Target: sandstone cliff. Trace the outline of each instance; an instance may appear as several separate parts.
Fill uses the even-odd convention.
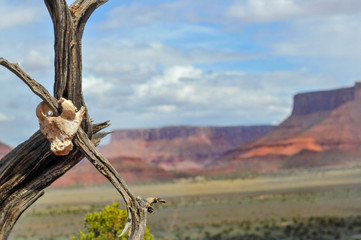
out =
[[[333,90],[296,94],[294,97],[294,104],[293,108],[292,115],[305,115],[317,112],[323,111],[327,111],[335,109],[345,103],[351,101],[355,99],[355,87],[351,87],[349,88],[345,88]]]
[[[110,161],[115,168],[127,182],[138,182],[160,180],[168,179],[181,176],[192,175],[194,169],[203,168],[205,165],[210,164],[224,152],[237,146],[247,141],[250,141],[268,132],[273,126],[231,127],[190,127],[178,126],[170,127],[147,129],[116,130],[112,133],[111,142],[100,149]],[[108,182],[105,178],[85,159],[55,182],[52,186],[96,185]],[[182,170],[180,171],[168,171],[166,170]]]
[[[148,163],[152,163],[163,168],[168,170],[175,169],[199,169],[210,164],[223,153],[244,143],[252,140],[268,132],[273,126],[230,127],[205,127],[180,126],[176,127],[168,127],[148,129],[118,130],[113,132],[110,143],[100,149],[107,158],[113,158],[121,156],[133,156],[139,158]]]
[[[283,122],[268,133],[253,142],[227,152],[222,158],[228,160],[238,160],[253,159],[257,160],[278,159],[291,159],[297,156],[297,158],[307,152],[309,157],[312,152],[314,157],[316,153],[321,153],[326,157],[327,153],[343,152],[344,156],[351,154],[353,155],[353,160],[358,160],[354,156],[361,152],[361,98],[360,83],[356,83],[354,87],[326,91],[298,94],[294,97],[294,106],[291,115]]]

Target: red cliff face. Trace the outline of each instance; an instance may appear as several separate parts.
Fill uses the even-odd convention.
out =
[[[224,152],[237,146],[247,141],[253,140],[257,137],[269,131],[273,127],[269,126],[257,126],[255,127],[170,127],[150,129],[142,129],[122,130],[114,131],[112,135],[111,141],[108,145],[101,147],[101,151],[110,161],[115,168],[127,182],[139,182],[157,180],[168,179],[185,174],[192,174],[193,172],[182,171],[173,174],[166,170],[190,170],[203,168],[205,165],[210,164]],[[84,160],[55,182],[52,186],[94,185],[106,183],[106,180],[88,161]]]
[[[269,126],[243,127],[188,127],[182,126],[180,127],[169,127],[149,129],[117,130],[112,135],[111,142],[107,145],[102,147],[101,150],[105,156],[112,158],[122,156],[132,156],[140,158],[146,162],[155,164],[167,170],[176,169],[199,169],[210,164],[224,152],[236,147],[246,142],[251,141],[269,131],[273,127]]]
[[[160,180],[169,179],[173,176],[166,171],[158,167],[153,164],[146,163],[139,158],[123,156],[123,157],[114,158],[109,160],[113,166],[119,173],[125,181],[129,183],[149,181],[156,180]],[[53,183],[52,185],[55,186],[96,185],[101,184],[108,183],[108,180],[101,174],[100,174],[90,162],[86,160],[83,160],[63,176]]]
[[[12,149],[11,147],[5,144],[1,143],[0,144],[0,158],[4,157],[7,153],[11,151]]]
[[[360,84],[356,83],[355,87],[326,91],[298,94],[294,97],[294,107],[291,116],[267,134],[251,143],[242,146],[226,153],[222,158],[229,160],[261,159],[265,160],[270,159],[291,159],[306,152],[316,154],[323,154],[325,157],[327,152],[341,152],[354,155],[359,152],[361,157],[361,97]]]

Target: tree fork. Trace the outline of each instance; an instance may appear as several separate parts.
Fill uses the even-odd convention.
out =
[[[0,240],[7,239],[14,225],[23,212],[44,194],[44,189],[78,163],[85,156],[113,185],[119,192],[126,203],[131,226],[129,235],[129,239],[142,239],[144,234],[146,222],[146,212],[152,210],[152,204],[163,200],[155,198],[147,198],[147,200],[134,196],[120,175],[95,147],[106,134],[100,131],[109,126],[109,122],[92,124],[87,109],[86,109],[82,124],[73,140],[74,148],[68,156],[56,156],[50,150],[50,144],[39,130],[26,141],[19,145],[4,157],[0,161]],[[51,96],[47,90],[23,71],[18,64],[9,63],[6,59],[0,58],[0,64],[14,73],[37,95],[48,105],[55,115],[59,115],[61,111],[58,101],[61,97],[71,100],[78,109],[85,105],[82,92],[82,72],[81,41],[85,25],[91,14],[100,6],[109,0],[77,0],[69,7],[65,0],[44,0],[54,25],[55,76],[54,87],[54,96]]]

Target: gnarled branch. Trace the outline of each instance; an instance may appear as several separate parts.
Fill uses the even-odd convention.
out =
[[[39,198],[44,194],[44,191],[29,191],[29,192],[25,194],[21,197],[23,199],[19,199],[17,200],[22,200],[21,204],[18,204],[18,201],[14,201],[14,199],[10,199],[11,203],[6,205],[7,207],[3,209],[0,213],[0,219],[7,219],[8,224],[7,224],[1,228],[0,235],[0,239],[1,237],[1,232],[10,233],[11,230],[13,226],[16,222],[20,216],[22,212],[23,212],[30,206]]]
[[[77,0],[77,1],[73,3],[70,7],[71,12],[73,16],[76,20],[77,27],[79,36],[82,37],[86,23],[89,18],[94,11],[100,6],[107,2],[109,0],[91,0],[87,1],[83,0]]]
[[[55,114],[58,112],[59,104],[57,100],[47,91],[45,87],[44,87],[39,83],[23,71],[17,63],[11,63],[9,62],[5,59],[0,57],[0,64],[8,69],[21,79],[32,91],[48,104],[51,109]]]
[[[130,230],[129,239],[141,239],[143,238],[146,225],[146,215],[147,211],[152,212],[152,205],[157,202],[163,202],[165,201],[158,198],[149,198],[145,200],[139,197],[136,198],[132,193],[125,182],[119,174],[108,161],[95,147],[82,129],[79,129],[74,139],[75,145],[79,147],[88,160],[96,167],[98,171],[102,173],[113,185],[119,192],[122,196],[127,206],[128,212],[128,216],[131,225]]]

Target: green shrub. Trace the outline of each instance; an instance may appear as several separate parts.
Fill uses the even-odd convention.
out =
[[[84,230],[79,232],[78,238],[72,236],[72,240],[126,240],[129,234],[124,234],[120,239],[119,236],[123,230],[127,219],[127,213],[125,210],[119,209],[119,204],[113,202],[112,206],[108,205],[102,210],[100,212],[88,213],[85,219]],[[146,227],[144,238],[144,240],[153,240],[153,235],[149,234],[149,229],[150,228]]]

